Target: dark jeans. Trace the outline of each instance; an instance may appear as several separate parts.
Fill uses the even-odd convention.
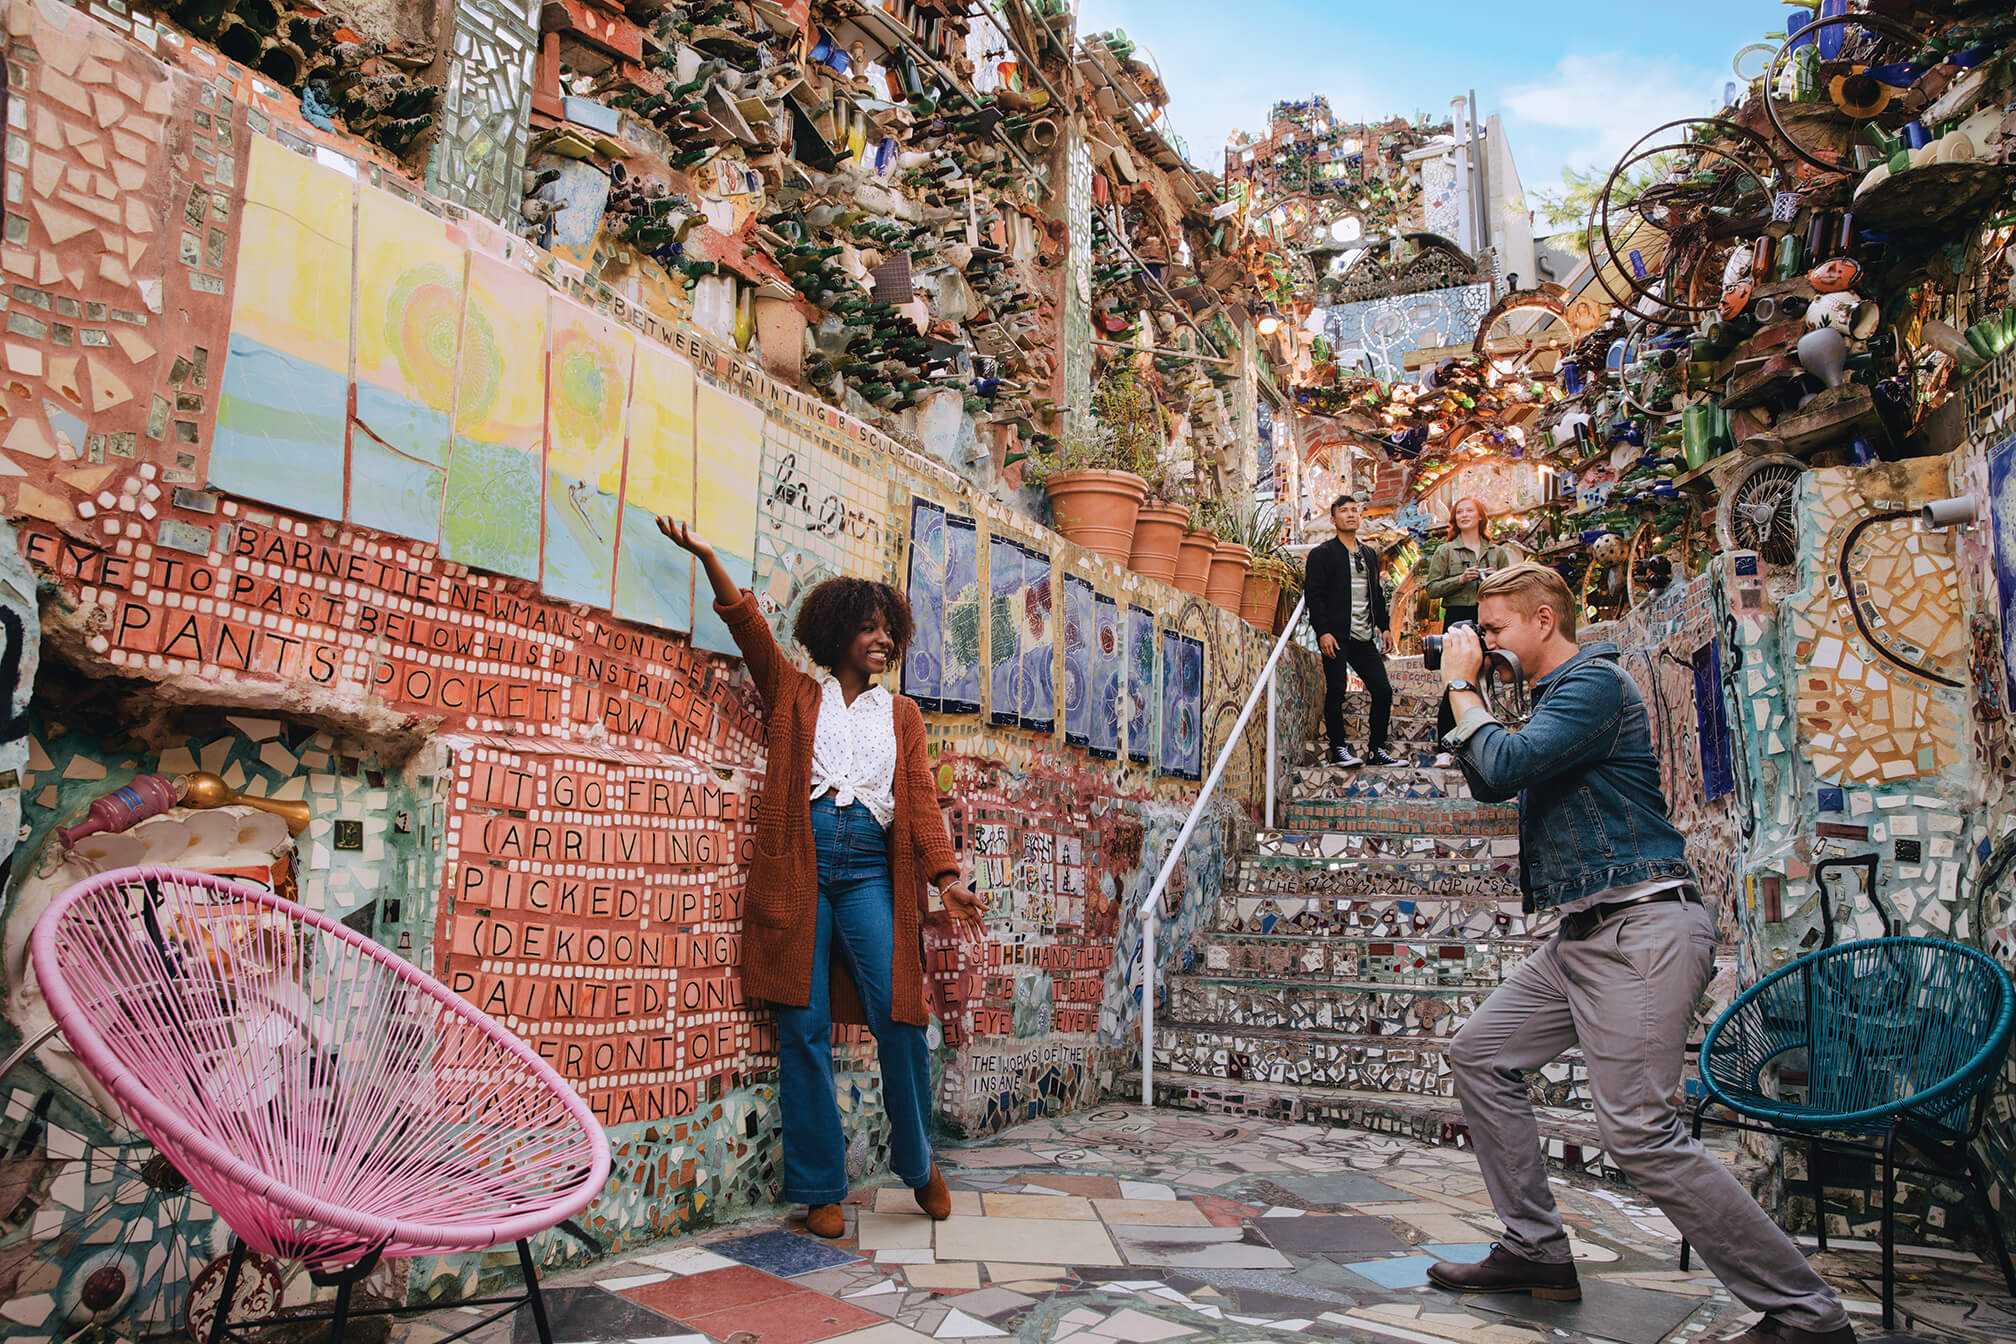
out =
[[[1326,692],[1324,711],[1329,742],[1333,750],[1347,746],[1343,722],[1343,709],[1351,670],[1357,672],[1371,699],[1368,750],[1377,750],[1386,746],[1392,700],[1392,691],[1382,652],[1377,642],[1339,639],[1340,655],[1335,658],[1325,658]]]
[[[1442,608],[1444,633],[1457,621],[1476,622],[1478,614],[1478,606],[1446,605]],[[1438,709],[1436,732],[1436,751],[1441,753],[1440,739],[1454,729],[1455,719],[1445,691]]]
[[[890,1015],[894,927],[892,885],[886,832],[866,806],[857,802],[840,809],[829,794],[810,803],[818,870],[818,905],[809,1004],[803,1007],[779,1005],[780,1099],[783,1119],[784,1201],[817,1205],[843,1202],[848,1194],[846,1150],[833,1074],[828,971],[830,957],[837,952],[852,978],[878,1046],[884,1103],[891,1126],[891,1169],[912,1189],[927,1183],[932,1163],[928,1132],[931,1106],[929,1054],[924,1028],[893,1021]]]

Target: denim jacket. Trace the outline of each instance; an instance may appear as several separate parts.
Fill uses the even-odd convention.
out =
[[[1487,803],[1518,799],[1522,889],[1527,912],[1558,906],[1607,889],[1662,878],[1692,878],[1681,835],[1671,826],[1642,696],[1620,664],[1617,645],[1603,641],[1589,645],[1533,685],[1535,709],[1526,726],[1514,732],[1474,707],[1443,741],[1459,760],[1474,797]]]

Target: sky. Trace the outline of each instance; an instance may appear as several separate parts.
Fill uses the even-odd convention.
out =
[[[1482,116],[1500,115],[1529,199],[1539,189],[1559,186],[1562,166],[1609,168],[1635,139],[1663,121],[1718,110],[1738,50],[1784,28],[1785,6],[1765,0],[1417,0],[1080,0],[1080,33],[1122,29],[1160,72],[1171,93],[1170,119],[1197,166],[1222,172],[1224,144],[1235,129],[1261,136],[1271,103],[1324,94],[1340,119],[1365,122],[1424,112],[1446,119],[1450,100],[1474,89]],[[1756,74],[1763,57],[1746,57],[1745,73]]]

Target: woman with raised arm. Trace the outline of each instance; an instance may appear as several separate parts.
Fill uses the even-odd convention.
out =
[[[926,1214],[940,1221],[951,1214],[950,1192],[930,1153],[931,1093],[922,947],[926,878],[936,884],[949,914],[969,930],[980,928],[979,904],[959,876],[928,762],[924,721],[915,702],[874,683],[901,657],[913,625],[907,600],[890,585],[849,577],[828,579],[804,597],[792,633],[821,671],[810,677],[786,660],[752,594],[737,586],[705,540],[688,524],[659,518],[659,530],[696,558],[713,586],[716,611],[729,627],[765,705],[769,757],[756,820],[756,854],[746,881],[742,974],[745,992],[774,1004],[778,1016],[785,1200],[808,1204],[807,1230],[827,1238],[842,1236],[849,1175],[829,1049],[833,1022],[867,1025],[876,1039],[891,1133],[891,1164]]]
[[[1446,540],[1429,559],[1421,587],[1422,594],[1441,601],[1444,632],[1458,622],[1476,622],[1478,613],[1478,586],[1494,570],[1516,564],[1516,558],[1506,548],[1490,544],[1485,537],[1490,515],[1482,500],[1466,496],[1454,504]],[[1445,696],[1438,713],[1436,739],[1438,743],[1455,725]],[[1443,768],[1454,764],[1448,753],[1441,753],[1435,763]]]

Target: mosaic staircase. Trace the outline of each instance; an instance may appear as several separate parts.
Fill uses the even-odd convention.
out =
[[[1295,770],[1279,831],[1265,832],[1232,864],[1209,926],[1169,984],[1156,1029],[1157,1104],[1295,1121],[1355,1125],[1440,1142],[1463,1142],[1465,1133],[1446,1054],[1454,1031],[1537,944],[1520,906],[1515,808],[1472,801],[1459,770],[1433,767],[1438,681],[1411,659],[1391,663],[1396,693],[1390,745],[1403,766],[1350,770],[1309,763]],[[1531,1080],[1551,1156],[1567,1165],[1602,1167],[1579,1058],[1571,1054]],[[1365,745],[1365,696],[1346,705],[1352,744]],[[1321,743],[1308,743],[1302,755],[1319,762]]]

